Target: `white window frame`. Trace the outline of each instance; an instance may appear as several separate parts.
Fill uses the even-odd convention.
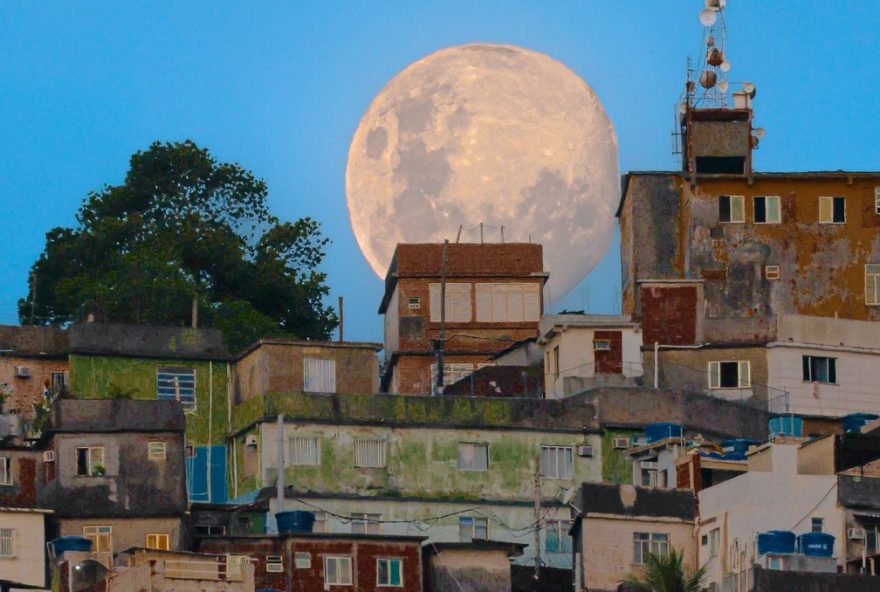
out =
[[[87,525],[83,527],[83,537],[92,540],[92,553],[110,553],[112,556],[113,548],[112,526],[106,525]],[[102,549],[101,540],[106,543],[106,548]]]
[[[294,553],[294,569],[311,569],[311,552],[298,551]]]
[[[265,558],[265,569],[267,573],[284,573],[284,562],[282,556],[271,555],[267,555]]]
[[[473,313],[471,299],[472,283],[446,282],[445,287],[446,294],[445,321],[449,323],[468,323],[472,321]],[[429,283],[430,322],[441,322],[441,283]]]
[[[458,446],[458,469],[463,471],[478,472],[485,472],[489,470],[489,444],[482,442],[460,442]],[[477,455],[478,451],[481,457],[484,453],[485,463],[480,462]]]
[[[838,384],[837,369],[837,358],[829,356],[824,356],[805,354],[802,357],[802,369],[805,362],[807,365],[809,377],[802,381],[806,383],[825,384]],[[826,371],[829,380],[817,380],[813,372],[813,359],[820,360],[825,360],[827,364]],[[834,375],[834,380],[830,380],[832,372]],[[803,380],[803,372],[802,377]]]
[[[185,411],[194,411],[197,407],[197,374],[195,368],[183,367],[173,367],[161,366],[156,368],[156,388],[157,400],[178,400]]]
[[[765,279],[772,281],[779,280],[781,274],[779,265],[774,265],[770,264],[764,266],[764,275]]]
[[[574,476],[574,447],[562,445],[542,445],[540,457],[541,461],[540,473],[545,479],[568,480],[572,480]],[[562,459],[562,463],[560,467],[560,456]],[[552,462],[546,462],[552,458]]]
[[[381,514],[369,513],[351,513],[350,518],[350,524],[351,534],[382,534],[382,530]]]
[[[376,560],[377,587],[390,587],[395,588],[400,587],[404,587],[404,581],[403,558],[397,557],[381,557]],[[399,583],[395,584],[390,583],[390,579],[391,572],[390,567],[392,562],[398,563]],[[382,582],[380,576],[380,566],[383,562],[387,564],[386,573],[388,576],[389,582]]]
[[[352,560],[351,556],[345,555],[326,555],[324,558],[324,581],[325,587],[333,585],[338,586],[352,586]],[[336,579],[330,580],[329,565],[332,561],[335,567]]]
[[[780,196],[776,195],[757,195],[753,197],[753,220],[755,224],[777,224],[781,223],[781,203]],[[756,219],[757,208],[755,207],[758,199],[763,199],[765,206],[765,219],[763,222]],[[769,212],[771,211],[768,204],[772,201],[775,203],[775,219],[771,219]]]
[[[536,322],[540,320],[541,312],[541,289],[540,284],[533,282],[505,283],[476,283],[476,321],[483,323],[511,323]]]
[[[0,528],[0,558],[12,558],[16,557],[16,533],[14,528]]]
[[[0,458],[0,485],[13,485],[12,457],[4,456]]]
[[[865,264],[865,304],[871,306],[880,306],[880,264]]]
[[[719,552],[720,534],[720,528],[716,528],[711,530],[708,534],[708,545],[709,557],[712,558],[717,557]]]
[[[668,533],[646,532],[633,532],[633,565],[645,565],[648,553],[663,557],[668,556],[670,542]]]
[[[573,546],[573,537],[569,535],[569,531],[572,525],[572,520],[547,519],[546,521],[545,538],[545,550],[549,553],[571,554]],[[559,546],[558,550],[553,551],[549,550],[548,536],[552,533],[556,535]]]
[[[81,474],[77,472],[76,475],[82,477],[90,477],[99,476],[96,471],[98,466],[104,467],[106,476],[105,451],[103,446],[81,446],[75,448],[75,466],[78,472],[79,467],[79,450],[87,450],[87,474]]]
[[[148,444],[148,460],[157,461],[167,460],[167,450],[166,443],[161,441],[150,441]]]
[[[147,549],[166,550],[170,550],[170,535],[166,533],[147,533],[145,536],[145,546]],[[151,542],[151,537],[152,539],[152,545]]]
[[[354,440],[355,453],[354,466],[362,468],[384,468],[387,466],[386,457],[386,440],[379,437],[356,437]]]
[[[480,516],[459,516],[459,538],[460,542],[470,542],[475,539],[482,540],[484,539],[489,540],[489,523],[488,518]],[[462,536],[462,529],[469,529],[469,537],[465,539]],[[478,530],[485,530],[485,537],[480,537],[476,535]]]
[[[845,224],[847,220],[846,209],[846,200],[845,196],[819,196],[819,224]],[[834,203],[835,199],[843,199],[844,207],[844,217],[842,221],[834,221]],[[827,216],[823,216],[823,213],[828,214]],[[824,208],[822,204],[828,204],[824,206]]]
[[[316,435],[293,435],[289,437],[288,445],[289,453],[289,461],[292,466],[317,466],[321,464],[320,438]]]
[[[745,196],[741,195],[719,195],[719,222],[724,224],[731,223],[745,223]],[[720,220],[720,199],[723,197],[727,197],[729,201],[730,211],[730,220]],[[739,207],[734,207],[735,203]],[[734,215],[738,213],[738,217]]]
[[[751,388],[751,378],[750,361],[746,360],[720,360],[716,361],[712,361],[708,363],[708,389],[713,390],[738,389]],[[727,364],[730,363],[737,363],[737,382],[738,386],[733,387],[729,386],[721,386],[721,364]]]
[[[317,393],[336,393],[336,368],[335,359],[315,358],[307,357],[303,359],[303,391]]]

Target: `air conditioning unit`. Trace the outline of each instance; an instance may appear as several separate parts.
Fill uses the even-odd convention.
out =
[[[281,556],[266,556],[266,571],[272,573],[281,573],[284,571],[283,566],[283,560]]]
[[[631,446],[629,437],[615,437],[612,441],[612,445],[614,449],[627,449]]]
[[[578,456],[583,457],[593,457],[593,446],[589,445],[578,446]]]
[[[655,461],[641,461],[640,466],[643,469],[651,469],[655,470],[658,469],[658,463]]]
[[[420,309],[420,300],[417,298],[411,298],[408,303],[408,308],[411,310],[415,310]]]
[[[864,540],[866,536],[865,529],[861,528],[849,528],[847,531],[847,538],[854,540]]]
[[[250,434],[246,436],[245,441],[245,446],[250,447],[256,447],[258,444],[258,439],[256,434]]]
[[[606,340],[593,340],[594,351],[611,351],[611,344],[610,340]]]
[[[29,367],[25,366],[14,366],[14,372],[16,377],[21,378],[27,378],[31,377],[31,371]]]
[[[42,453],[42,458],[43,462],[54,462],[55,460],[55,451],[53,450],[47,450]]]

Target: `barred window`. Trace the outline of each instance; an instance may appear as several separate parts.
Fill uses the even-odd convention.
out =
[[[541,446],[541,475],[546,478],[551,479],[572,479],[573,475],[573,447],[567,446]]]
[[[159,441],[152,441],[148,443],[148,460],[166,460],[166,443]]]
[[[386,451],[385,440],[377,438],[355,438],[355,467],[380,468],[386,467]]]
[[[178,400],[184,408],[190,410],[195,409],[196,405],[195,376],[195,369],[183,367],[158,367],[157,372],[157,399],[162,400]]]
[[[317,436],[307,436],[293,436],[289,439],[290,461],[292,465],[320,465],[320,457],[319,440]]]
[[[336,393],[336,377],[335,360],[329,359],[304,358],[304,384],[303,389],[305,392],[328,393]]]
[[[488,444],[482,443],[459,443],[458,458],[458,468],[462,470],[473,471],[487,471],[489,463]]]
[[[12,528],[0,528],[0,557],[14,557],[14,546],[15,530]]]
[[[12,464],[12,459],[9,457],[0,457],[0,485],[13,485]]]

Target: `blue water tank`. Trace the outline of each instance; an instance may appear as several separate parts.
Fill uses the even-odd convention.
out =
[[[809,532],[798,536],[798,545],[801,553],[806,556],[823,557],[831,557],[833,553],[835,537],[829,534],[821,532]]]
[[[736,460],[744,460],[746,457],[746,453],[750,447],[759,444],[759,442],[755,440],[743,438],[738,438],[734,439],[729,439],[721,441],[721,445],[724,458]]]
[[[275,514],[279,533],[307,533],[312,531],[315,518],[314,512],[297,510],[281,512]]]
[[[646,438],[649,443],[659,441],[668,438],[681,438],[683,435],[683,430],[681,425],[665,422],[659,422],[646,425],[644,431]]]
[[[796,546],[796,535],[792,532],[775,530],[761,533],[758,534],[757,539],[758,554],[773,553],[794,553]]]
[[[50,542],[54,550],[55,556],[60,556],[69,551],[91,552],[92,546],[92,541],[86,538],[77,536],[65,536],[52,539]]]
[[[844,432],[859,432],[864,425],[879,418],[879,415],[867,413],[853,413],[847,415],[842,418],[842,423]]]
[[[802,437],[803,431],[803,419],[795,416],[781,416],[769,419],[769,432],[771,438],[778,435],[787,435],[797,437]]]

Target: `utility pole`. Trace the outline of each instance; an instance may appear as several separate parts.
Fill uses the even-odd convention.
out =
[[[540,576],[541,548],[540,538],[541,530],[541,463],[540,465],[541,457],[539,453],[536,458],[534,481],[534,534],[535,556],[535,568],[534,579],[538,580]]]
[[[437,394],[442,394],[444,383],[443,377],[444,373],[445,328],[446,312],[446,280],[448,260],[448,254],[449,240],[444,240],[442,255],[441,270],[440,305],[441,305],[440,324],[440,334],[439,338],[435,343],[435,347],[437,358],[437,373],[436,386]]]
[[[192,305],[191,322],[192,328],[198,328],[198,314],[199,310],[198,299],[198,293],[197,291],[193,293]]]
[[[276,484],[277,512],[284,511],[285,496],[284,487],[285,476],[284,439],[284,418],[283,414],[279,414],[277,418],[277,430],[278,434],[277,445],[277,463],[276,461],[277,473]]]
[[[339,296],[338,301],[338,305],[339,313],[338,317],[339,321],[339,342],[344,342],[344,300],[343,296]]]
[[[35,305],[37,286],[37,280],[36,273],[32,271],[31,275],[32,291],[31,289],[30,316],[30,324],[33,325],[35,318]]]

